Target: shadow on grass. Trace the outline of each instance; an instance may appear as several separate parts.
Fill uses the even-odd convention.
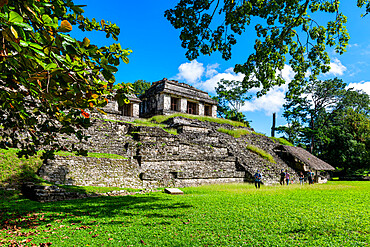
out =
[[[63,222],[65,224],[78,225],[83,224],[84,226],[95,225],[97,220],[101,224],[122,224],[131,223],[133,217],[137,216],[157,219],[162,222],[183,216],[175,210],[178,209],[184,209],[193,207],[189,204],[183,203],[178,203],[169,198],[160,194],[153,194],[141,196],[128,196],[106,197],[89,198],[59,202],[41,203],[22,198],[14,199],[6,199],[0,198],[0,229],[9,229],[17,227],[32,229],[41,226],[46,226],[51,223],[56,222]],[[119,221],[109,220],[110,216],[115,219],[117,215],[121,216]],[[159,209],[159,213],[152,212]]]

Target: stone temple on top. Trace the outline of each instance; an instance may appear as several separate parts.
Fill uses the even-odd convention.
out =
[[[168,115],[176,113],[182,113],[203,116],[217,117],[217,101],[213,100],[207,93],[187,84],[164,78],[164,79],[153,83],[151,87],[142,95],[141,94],[140,99],[133,95],[128,96],[130,103],[126,104],[123,106],[119,107],[117,101],[110,101],[107,106],[103,108],[104,111],[111,114],[120,115],[124,117],[129,117],[138,118],[136,117],[148,118],[157,115]]]

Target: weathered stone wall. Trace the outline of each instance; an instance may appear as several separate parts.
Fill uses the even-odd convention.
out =
[[[39,176],[48,181],[60,184],[72,185],[93,186],[125,187],[140,188],[142,187],[142,181],[139,177],[139,171],[140,169],[137,160],[133,159],[120,159],[98,158],[87,157],[65,156],[57,156],[55,160],[49,160],[47,164],[42,166],[38,172]]]
[[[173,186],[179,187],[188,186],[195,186],[200,184],[238,182],[253,182],[253,175],[258,169],[263,173],[263,184],[269,184],[278,183],[280,170],[288,170],[292,177],[293,182],[298,180],[294,170],[278,157],[273,150],[277,145],[269,137],[253,134],[246,135],[240,138],[235,138],[223,133],[217,132],[220,127],[232,129],[232,126],[187,119],[177,117],[169,120],[166,124],[170,127],[178,129],[179,135],[172,135],[160,128],[136,126],[125,122],[107,121],[96,119],[93,128],[87,130],[87,134],[91,136],[90,140],[79,144],[90,152],[120,154],[128,159],[91,158],[87,157],[60,157],[43,165],[38,174],[48,181],[65,184],[97,186],[110,186],[140,188],[149,188]],[[274,157],[276,163],[271,163],[246,148],[247,143],[259,147]]]

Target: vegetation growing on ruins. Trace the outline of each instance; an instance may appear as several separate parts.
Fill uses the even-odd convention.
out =
[[[247,144],[246,148],[252,152],[253,152],[257,154],[261,157],[267,160],[272,163],[276,163],[276,162],[272,156],[268,153],[262,149],[250,144]]]
[[[20,150],[16,149],[0,149],[0,186],[8,185],[8,184],[13,186],[20,183],[25,180],[36,180],[36,174],[37,169],[43,164],[40,158],[41,154],[40,151],[37,156],[29,157],[28,159],[24,158],[18,158],[17,153]]]
[[[243,135],[251,134],[251,132],[249,130],[245,129],[231,129],[233,130],[222,128],[218,128],[217,131],[220,132],[225,133],[236,138],[238,138],[242,136]]]
[[[20,185],[24,181],[36,181],[41,180],[37,177],[36,173],[38,169],[42,164],[41,156],[44,151],[39,151],[37,155],[27,159],[23,157],[19,158],[17,155],[18,149],[0,149],[0,187],[8,185]],[[101,153],[88,153],[87,157],[103,158],[118,159],[127,159],[126,157],[119,155],[115,154]],[[61,156],[75,156],[78,154],[70,152],[60,151],[55,154]]]
[[[100,158],[118,159],[126,159],[128,158],[121,155],[109,153],[87,153],[87,157]],[[56,151],[56,155],[61,156],[75,156],[79,155],[75,152],[58,151],[57,153]]]
[[[186,188],[181,189],[186,193],[180,197],[161,193],[153,193],[142,195],[92,198],[50,203],[38,203],[16,196],[12,198],[0,198],[0,244],[11,245],[50,243],[54,246],[102,246],[137,246],[146,244],[148,246],[309,246],[366,246],[370,241],[370,184],[366,182],[331,182],[322,185],[302,186],[295,184],[288,186],[264,186],[259,190],[248,184],[227,184]]]
[[[270,137],[270,139],[272,139],[275,143],[276,141],[283,145],[290,146],[294,146],[294,145],[284,138]]]
[[[196,119],[200,121],[204,121],[217,123],[222,124],[227,124],[231,125],[235,127],[248,127],[246,123],[243,123],[226,119],[209,117],[210,116],[203,116],[193,115],[181,113],[175,113],[177,114],[167,115],[158,115],[153,117],[148,120],[150,121],[154,121],[158,123],[161,123],[168,120],[168,119],[176,117],[182,117],[192,119]]]

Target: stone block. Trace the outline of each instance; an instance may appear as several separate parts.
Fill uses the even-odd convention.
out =
[[[165,188],[165,193],[170,194],[184,194],[184,192],[177,188]]]

